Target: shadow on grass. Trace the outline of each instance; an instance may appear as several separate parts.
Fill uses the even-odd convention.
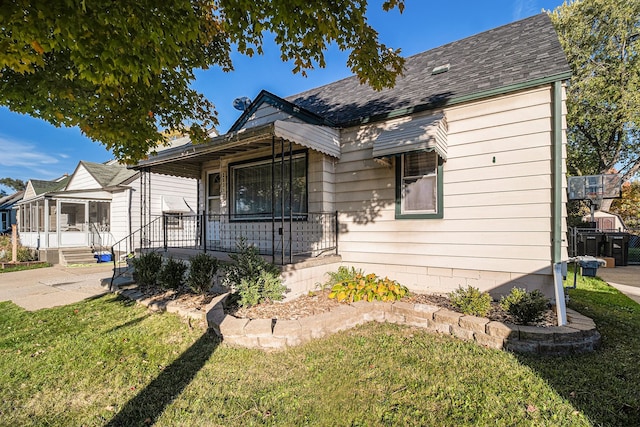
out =
[[[150,317],[150,313],[149,315],[148,313],[144,315],[133,319],[129,321],[119,325],[113,327],[105,331],[104,333],[111,333],[121,329],[130,327],[139,323]]]
[[[600,348],[595,353],[553,357],[525,355],[516,355],[520,362],[534,370],[577,409],[586,415],[593,425],[614,426],[640,426],[640,371],[637,366],[640,355],[640,305],[615,290],[604,283],[593,288],[571,290],[569,307],[593,319],[602,337]]]
[[[163,370],[152,382],[125,405],[122,409],[106,426],[115,426],[152,425],[172,401],[181,394],[209,359],[219,344],[219,339],[210,333],[204,333],[198,340],[177,359]]]

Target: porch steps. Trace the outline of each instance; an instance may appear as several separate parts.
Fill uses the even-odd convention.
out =
[[[97,259],[95,258],[91,248],[89,247],[79,247],[77,248],[68,248],[60,249],[59,256],[61,265],[67,266],[80,265],[93,264],[97,263]]]

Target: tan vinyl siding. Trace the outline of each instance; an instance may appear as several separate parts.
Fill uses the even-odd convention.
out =
[[[379,275],[395,275],[414,282],[405,284],[415,289],[425,288],[440,279],[423,269],[421,274],[405,275],[406,268],[456,270],[459,275],[491,274],[500,279],[483,281],[481,287],[494,290],[502,284],[516,280],[526,286],[543,283],[546,293],[550,289],[552,222],[552,131],[551,127],[552,89],[547,86],[477,102],[451,107],[444,109],[448,126],[448,158],[444,165],[444,219],[395,219],[395,168],[377,164],[371,160],[372,145],[380,127],[375,125],[343,130],[342,158],[336,166],[336,208],[340,213],[341,230],[339,245],[344,264],[368,265]]]

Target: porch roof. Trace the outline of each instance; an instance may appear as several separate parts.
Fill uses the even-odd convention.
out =
[[[287,122],[278,120],[258,127],[231,132],[210,139],[206,144],[189,144],[164,150],[132,167],[138,169],[148,168],[151,172],[175,176],[191,178],[200,178],[202,164],[206,162],[219,159],[225,156],[236,154],[262,148],[271,147],[273,138],[281,138],[337,158],[340,158],[339,131],[330,127],[294,122]]]

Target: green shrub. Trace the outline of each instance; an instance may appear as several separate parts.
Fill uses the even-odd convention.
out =
[[[161,255],[155,252],[147,252],[131,260],[134,268],[133,277],[134,281],[141,287],[152,286],[157,283],[159,273],[162,267],[162,259]]]
[[[335,285],[339,283],[354,280],[358,275],[363,276],[365,275],[361,269],[356,270],[355,267],[348,268],[344,266],[340,266],[337,272],[328,272],[329,280],[325,284],[326,287],[331,288]]]
[[[12,261],[13,245],[11,236],[5,235],[0,235],[0,261]],[[19,262],[36,261],[38,258],[37,251],[27,248],[23,246],[18,243],[16,260]]]
[[[461,287],[450,293],[449,296],[452,305],[461,310],[464,314],[484,317],[487,316],[491,309],[492,298],[489,294],[471,286],[468,286],[465,290]]]
[[[187,279],[187,283],[189,287],[193,292],[202,294],[208,292],[211,288],[213,279],[217,272],[219,264],[216,258],[205,253],[201,253],[190,258],[190,267]]]
[[[165,289],[177,289],[184,283],[184,275],[187,269],[187,267],[185,263],[179,260],[174,260],[173,258],[169,258],[165,264],[163,265],[157,278],[160,285]]]
[[[382,301],[392,301],[399,300],[408,293],[408,289],[404,286],[393,280],[386,278],[382,279],[374,274],[364,275],[361,270],[356,271],[353,267],[349,270],[345,267],[340,267],[338,271],[335,275],[330,274],[330,283],[338,278],[343,279],[333,285],[329,294],[329,298],[342,302],[371,301],[377,300]]]
[[[19,246],[18,248],[17,255],[17,261],[22,262],[34,261],[38,259],[38,257],[36,251],[28,248]],[[9,255],[11,256],[11,252]]]
[[[533,323],[541,319],[546,310],[548,309],[550,301],[537,289],[531,292],[527,292],[523,289],[513,287],[509,295],[502,297],[500,303],[501,307],[515,318],[516,322],[524,324],[528,324]]]
[[[275,301],[282,300],[287,289],[282,283],[281,278],[267,271],[262,271],[257,278],[243,278],[237,286],[236,290],[238,297],[237,303],[241,306],[248,307],[269,301]]]
[[[244,306],[250,306],[268,300],[282,300],[287,289],[282,283],[280,276],[280,271],[278,267],[268,262],[261,256],[256,248],[247,244],[246,239],[240,238],[237,245],[238,253],[229,255],[233,262],[223,266],[223,285],[232,292],[231,301],[236,301]]]
[[[257,279],[263,271],[266,271],[279,276],[280,272],[277,266],[266,261],[259,253],[256,247],[248,245],[245,238],[239,238],[237,245],[237,253],[229,255],[233,262],[223,266],[224,277],[223,278],[223,285],[233,291],[240,283],[243,278]]]

